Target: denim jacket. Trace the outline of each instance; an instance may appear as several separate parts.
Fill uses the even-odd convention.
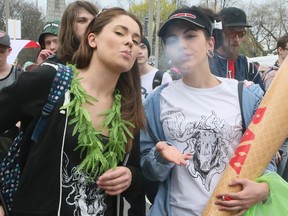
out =
[[[235,79],[240,81],[247,80],[252,81],[257,84],[264,90],[264,87],[263,82],[257,68],[253,64],[253,70],[254,72],[252,77],[251,78],[248,71],[250,67],[246,56],[240,55],[239,55],[237,59],[235,61],[235,71],[236,69],[235,75]],[[224,77],[229,77],[227,76],[228,66],[228,59],[216,53],[215,53],[214,57],[210,59],[209,58],[210,67],[212,72],[215,76]]]
[[[147,122],[145,130],[147,132],[141,131],[140,140],[141,165],[143,174],[147,179],[160,182],[158,191],[151,209],[151,215],[164,216],[171,216],[170,199],[170,190],[171,182],[170,175],[175,164],[167,161],[160,156],[155,146],[157,142],[166,140],[160,120],[160,95],[163,89],[170,84],[166,84],[161,86],[160,86],[149,95],[144,102],[144,106],[146,114]],[[243,112],[245,124],[247,128],[263,96],[263,92],[259,85],[252,83],[251,82],[249,87],[243,86],[242,98],[246,98],[242,102]],[[276,171],[276,166],[274,160],[272,160],[266,169],[264,173]]]

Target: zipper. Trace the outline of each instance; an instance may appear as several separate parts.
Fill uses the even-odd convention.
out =
[[[60,175],[59,183],[60,181],[59,187],[60,185],[59,192],[60,190],[59,198],[59,202],[57,216],[61,216],[60,214],[62,202],[62,176],[63,158],[64,146],[65,142],[67,127],[68,121],[68,117],[67,112],[68,114],[68,107],[66,110],[66,113],[65,112],[64,110],[61,110],[60,113],[63,114],[67,114],[66,115],[65,118],[65,122],[63,134],[62,143],[61,152],[60,165],[60,169],[59,177]],[[70,102],[70,92],[68,89],[65,94],[65,99],[63,105],[65,105]]]

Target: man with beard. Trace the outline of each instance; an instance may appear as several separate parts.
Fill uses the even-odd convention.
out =
[[[47,59],[48,62],[63,63],[61,64],[71,63],[73,54],[78,50],[81,41],[87,27],[93,18],[97,15],[99,11],[95,4],[88,1],[77,0],[70,3],[66,8],[63,14],[61,21],[61,27],[59,31],[59,37],[58,35],[59,42],[59,46],[56,53],[48,58]]]
[[[239,54],[241,44],[246,34],[246,28],[252,27],[247,22],[246,15],[244,11],[238,8],[234,7],[223,8],[218,14],[218,18],[222,21],[223,28],[222,31],[218,30],[214,30],[215,44],[215,53],[214,57],[210,60],[210,66],[213,74],[217,76],[231,78],[236,79],[240,81],[245,80],[249,80],[260,85],[261,88],[264,89],[262,80],[256,66],[252,63],[249,63],[247,57],[243,55]]]

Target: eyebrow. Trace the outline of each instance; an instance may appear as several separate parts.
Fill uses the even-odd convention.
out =
[[[125,26],[121,25],[118,25],[113,28],[121,28],[126,31],[130,30]],[[134,35],[135,35],[140,38],[141,38],[139,34],[138,33],[134,33]]]
[[[76,17],[76,20],[79,20],[84,19],[88,20],[88,18],[84,16],[83,16]]]

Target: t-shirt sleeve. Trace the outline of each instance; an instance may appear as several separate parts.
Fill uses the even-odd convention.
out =
[[[166,71],[163,75],[162,81],[161,85],[167,83],[171,82],[172,80],[172,78]]]

